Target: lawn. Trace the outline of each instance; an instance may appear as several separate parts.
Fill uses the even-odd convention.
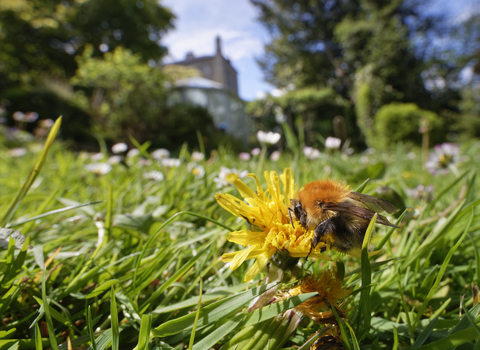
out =
[[[100,154],[76,153],[69,151],[66,144],[52,139],[22,141],[23,152],[0,146],[0,204],[0,270],[0,349],[134,349],[326,349],[330,345],[352,349],[479,349],[479,314],[480,244],[479,187],[476,175],[479,169],[479,141],[459,144],[459,154],[432,175],[425,167],[421,149],[400,144],[389,150],[370,150],[360,153],[322,150],[316,159],[309,159],[295,139],[277,160],[270,160],[268,148],[248,160],[223,147],[206,155],[202,143],[195,149],[182,148],[174,155],[152,149],[145,144],[111,159],[111,151],[103,147]],[[245,276],[259,260],[249,259],[240,264],[221,260],[222,255],[246,249],[228,240],[230,232],[250,229],[252,224],[227,212],[216,200],[217,193],[243,198],[227,175],[237,168],[237,187],[243,184],[260,194],[256,181],[244,173],[255,173],[263,190],[276,184],[271,181],[290,169],[297,189],[313,180],[331,178],[348,183],[351,188],[366,194],[384,196],[400,210],[388,218],[400,228],[370,224],[363,250],[356,257],[330,250],[323,253],[328,259],[310,257],[282,270],[280,279],[273,277],[280,269],[268,263],[246,283]],[[329,295],[313,311],[299,305],[320,295],[319,288]],[[263,293],[276,302],[257,302],[256,310],[247,311],[253,300]],[[308,279],[315,289],[300,293],[295,287]]]

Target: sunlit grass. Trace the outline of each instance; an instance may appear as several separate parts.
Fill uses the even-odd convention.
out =
[[[200,162],[206,172],[201,178],[192,172],[191,150],[184,148],[179,152],[180,166],[170,168],[148,156],[152,150],[114,165],[106,174],[95,174],[84,168],[92,162],[88,155],[69,152],[59,143],[53,143],[41,170],[14,212],[9,212],[40,155],[30,150],[24,157],[9,157],[4,149],[0,149],[0,217],[6,218],[3,227],[18,230],[28,239],[20,244],[2,237],[0,297],[0,349],[67,348],[68,337],[74,347],[136,349],[183,349],[194,338],[193,349],[223,348],[234,349],[242,335],[305,300],[305,295],[249,313],[245,311],[251,300],[271,286],[264,286],[265,270],[250,284],[242,281],[253,260],[233,271],[219,260],[222,254],[239,249],[227,240],[229,230],[246,229],[245,221],[230,215],[217,204],[214,197],[216,192],[238,194],[232,185],[218,188],[214,178],[218,177],[222,166],[255,172],[258,168],[258,156],[244,162],[227,149],[220,149]],[[433,176],[424,169],[419,150],[400,145],[394,150],[348,155],[338,152],[322,153],[319,159],[308,160],[299,152],[292,154],[285,152],[276,163],[265,156],[261,170],[282,172],[285,167],[292,167],[297,184],[328,177],[343,180],[364,193],[373,194],[379,186],[388,186],[401,196],[408,208],[395,231],[376,225],[370,245],[382,249],[382,253],[369,258],[364,251],[361,259],[334,252],[329,253],[334,262],[302,261],[304,271],[318,272],[330,263],[336,266],[347,288],[352,288],[347,317],[340,322],[345,348],[401,348],[450,349],[460,345],[471,348],[478,337],[479,304],[474,307],[471,283],[479,284],[480,217],[476,208],[480,201],[477,181],[479,142],[463,146],[462,161],[457,165],[459,173]],[[283,347],[301,346],[322,327],[305,318]],[[433,186],[432,192],[411,194],[418,185]],[[162,172],[164,179],[145,176],[152,171]],[[245,177],[244,182],[254,190],[254,180]],[[286,276],[285,283],[294,283],[296,276]],[[458,317],[470,310],[471,317]]]

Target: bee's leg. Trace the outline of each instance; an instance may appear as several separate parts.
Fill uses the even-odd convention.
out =
[[[326,220],[317,225],[315,229],[314,230],[314,236],[312,239],[311,246],[308,256],[307,254],[307,259],[309,258],[308,257],[311,253],[313,249],[317,246],[320,241],[320,239],[328,233],[334,230],[335,226],[333,219],[334,218],[330,218]]]

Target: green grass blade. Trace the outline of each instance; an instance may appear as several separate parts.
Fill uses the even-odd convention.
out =
[[[376,213],[373,218],[372,218],[366,231],[362,246],[361,258],[362,280],[362,286],[369,286],[371,283],[371,270],[369,258],[368,253],[368,247],[376,221],[377,215]],[[361,291],[360,301],[362,310],[362,319],[364,323],[360,338],[361,339],[368,334],[370,330],[371,316],[371,297],[370,292],[371,288],[369,287]]]
[[[273,283],[268,285],[264,285],[260,287],[254,288],[222,300],[202,308],[198,322],[196,327],[201,327],[233,314],[242,307],[247,304],[256,297],[273,287],[277,285],[277,283]],[[151,331],[155,337],[162,337],[179,333],[186,330],[192,329],[196,314],[192,313],[191,314],[166,322]]]
[[[118,313],[116,300],[115,295],[114,288],[115,287],[111,286],[111,305],[110,309],[111,315],[111,319],[112,341],[112,350],[119,350],[120,341],[119,340],[119,326]]]
[[[395,227],[391,227],[388,231],[376,245],[374,250],[381,250],[395,230],[396,229]],[[409,209],[405,209],[404,211],[395,222],[395,225],[398,226],[407,212],[408,210]]]
[[[421,347],[430,336],[432,333],[434,329],[438,319],[438,317],[436,317],[432,319],[428,325],[417,338],[411,348],[414,349]]]
[[[240,314],[230,319],[226,322],[217,328],[207,336],[195,345],[192,349],[197,350],[209,349],[229,333],[239,326],[241,322],[245,316],[244,314]]]
[[[365,181],[354,189],[354,192],[362,193],[368,183],[370,179],[368,177]]]
[[[152,315],[148,314],[143,314],[145,315],[142,315],[141,325],[139,335],[138,344],[136,348],[138,350],[148,350],[148,346],[151,339],[150,335],[152,323]]]
[[[36,323],[35,326],[35,349],[38,350],[43,350],[42,339],[39,326],[38,327],[38,323]]]
[[[194,322],[190,339],[189,346],[189,350],[192,350],[194,342],[196,329],[197,327],[199,317],[201,309],[201,305],[203,286],[203,280],[200,275],[200,283],[199,298]]]
[[[54,350],[58,350],[58,344],[55,335],[55,329],[53,325],[53,321],[51,316],[50,307],[47,300],[46,291],[46,269],[44,266],[43,270],[42,281],[42,298],[45,315],[47,326],[50,342],[51,348]]]
[[[0,227],[5,227],[8,222],[14,214],[18,207],[21,202],[26,195],[31,186],[34,182],[37,176],[42,168],[45,161],[48,153],[53,143],[61,125],[62,117],[60,116],[56,121],[52,127],[46,140],[44,147],[37,160],[22,188],[12,203],[4,216],[0,221]]]
[[[465,329],[438,340],[421,347],[417,350],[449,350],[454,349],[459,346],[466,343],[471,341],[477,337],[478,337],[477,331],[472,327]]]
[[[319,293],[313,292],[311,293],[306,293],[295,296],[281,302],[268,305],[262,308],[255,310],[249,314],[250,316],[243,326],[249,326],[257,324],[270,319],[300,304],[314,296]]]
[[[193,257],[184,265],[172,276],[155,291],[145,302],[142,307],[143,312],[150,306],[151,302],[157,298],[160,295],[169,287],[175,282],[193,266],[197,260],[199,260],[204,254],[208,252],[212,243],[209,243],[203,250]]]
[[[8,225],[6,226],[10,227],[14,227],[19,226],[32,221],[52,215],[79,208],[87,206],[93,205],[104,202],[102,201],[96,201],[92,202],[78,205],[70,206],[59,209],[53,210],[43,214],[18,222]]]
[[[113,204],[113,187],[111,183],[110,183],[108,187],[107,208],[105,220],[105,237],[103,243],[104,244],[105,244],[112,239],[111,226],[112,226]]]
[[[465,305],[463,305],[463,309],[465,313],[465,315],[469,322],[472,326],[477,332],[480,339],[480,329],[476,323],[475,320],[469,312],[465,309]]]
[[[449,251],[443,262],[434,284],[430,290],[427,296],[420,307],[419,307],[417,315],[415,321],[414,326],[418,325],[418,323],[428,305],[428,304],[436,291],[439,285],[448,266],[450,260],[454,253],[460,245],[467,234],[474,217],[474,211],[472,207],[472,211],[470,219],[468,222],[462,235],[457,242]]]
[[[345,324],[345,322],[339,316],[334,305],[330,303],[331,310],[332,310],[336,319],[341,332],[341,334],[343,334],[344,345],[346,348],[346,350],[352,350],[353,348],[349,338],[347,335],[347,330]]]
[[[480,253],[475,241],[472,237],[472,235],[468,235],[469,239],[472,244],[474,253],[475,261],[475,269],[476,273],[475,280],[478,282],[476,283],[480,283]]]
[[[93,350],[97,350],[96,345],[95,337],[93,328],[93,324],[91,310],[91,306],[89,305],[87,309],[87,324],[89,336],[90,336],[91,346]]]
[[[166,221],[156,230],[154,234],[152,234],[146,243],[137,261],[135,268],[134,274],[134,278],[133,282],[135,287],[137,286],[136,282],[137,276],[137,271],[139,267],[141,261],[151,243],[161,231],[164,228],[172,222],[181,215],[186,214],[196,217],[201,218],[216,224],[217,225],[223,227],[227,229],[231,232],[235,231],[234,230],[223,224],[218,221],[212,219],[202,215],[195,213],[186,211],[182,211],[177,213],[172,216]]]

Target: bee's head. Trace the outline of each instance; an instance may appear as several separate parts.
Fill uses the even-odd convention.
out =
[[[306,213],[300,201],[296,199],[291,199],[290,202],[290,206],[288,209],[289,214],[292,225],[294,227],[293,223],[293,219],[300,221],[300,224],[304,227],[306,227]],[[293,218],[292,220],[292,216],[293,214]]]

